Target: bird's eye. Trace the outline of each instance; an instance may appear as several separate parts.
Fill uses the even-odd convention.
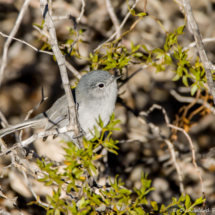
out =
[[[102,84],[101,82],[98,86],[100,87],[98,88],[103,88],[104,86],[103,82]]]

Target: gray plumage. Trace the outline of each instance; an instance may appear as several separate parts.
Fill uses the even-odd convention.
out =
[[[75,101],[77,108],[78,118],[80,125],[84,132],[87,139],[90,139],[94,136],[90,133],[90,129],[93,133],[95,125],[99,131],[101,130],[98,126],[96,120],[98,120],[100,116],[105,126],[109,122],[109,118],[112,113],[114,109],[118,91],[116,79],[119,78],[110,74],[106,71],[101,70],[97,70],[88,73],[81,78],[76,88],[72,90]],[[67,126],[69,122],[68,117],[68,110],[67,99],[65,95],[64,95],[55,102],[50,109],[43,113],[36,116],[36,117],[0,130],[0,137],[2,137],[17,130],[20,130],[28,127],[39,128],[43,128],[44,130],[48,130],[52,128],[61,127]],[[60,134],[61,138],[66,141],[71,141],[75,142],[74,135],[73,131]]]

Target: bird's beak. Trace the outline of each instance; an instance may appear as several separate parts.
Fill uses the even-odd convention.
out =
[[[123,76],[124,75],[119,75],[115,76],[113,75],[110,81],[107,86],[116,80]]]

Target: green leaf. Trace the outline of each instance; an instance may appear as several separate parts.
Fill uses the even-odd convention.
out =
[[[132,9],[131,8],[130,13],[135,16],[136,14],[134,9]]]
[[[138,13],[137,16],[142,17],[146,16],[148,14],[146,13]]]
[[[150,52],[149,51],[145,45],[141,45],[141,46],[146,52]]]
[[[60,210],[58,209],[56,209],[54,213],[54,215],[60,215]]]
[[[191,95],[193,96],[196,92],[198,88],[197,84],[196,84],[192,86],[191,91]]]
[[[185,206],[187,210],[191,205],[191,201],[189,195],[186,194],[185,201]]]
[[[179,27],[178,27],[176,31],[178,34],[182,34],[185,27],[184,25]]]
[[[184,85],[188,87],[189,85],[188,86],[187,76],[184,75],[182,78],[182,83],[183,81]]]
[[[172,81],[176,81],[180,79],[180,75],[178,73],[172,80]]]
[[[158,210],[158,206],[156,202],[154,201],[152,201],[150,202],[155,212],[156,211]]]
[[[94,129],[96,138],[99,138],[100,134],[96,126],[94,126]]]
[[[46,181],[45,186],[49,186],[54,182],[51,180],[47,182]]]

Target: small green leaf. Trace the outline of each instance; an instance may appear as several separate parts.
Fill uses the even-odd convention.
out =
[[[185,201],[185,205],[187,210],[191,205],[191,201],[189,195],[186,194]]]
[[[185,27],[184,25],[179,27],[178,27],[176,31],[178,34],[182,34]]]
[[[188,87],[189,86],[188,83],[187,76],[184,75],[182,78],[182,83],[183,81],[184,85]]]
[[[132,9],[131,8],[130,13],[135,16],[136,14],[134,9]]]
[[[192,86],[191,91],[191,95],[193,96],[196,92],[198,88],[197,84],[196,84]]]
[[[176,81],[180,79],[180,75],[178,73],[172,80],[172,81]]]

